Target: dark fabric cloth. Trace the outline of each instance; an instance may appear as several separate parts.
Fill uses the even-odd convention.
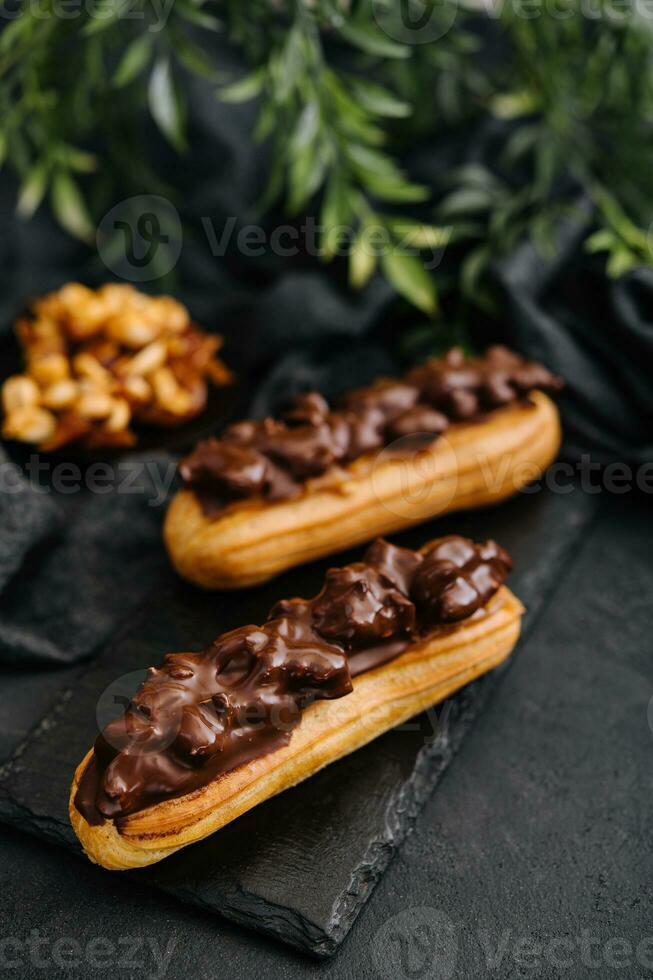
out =
[[[644,463],[653,460],[653,270],[637,269],[617,280],[609,280],[598,263],[582,254],[583,226],[577,222],[560,235],[556,260],[547,266],[531,246],[525,243],[501,267],[500,274],[506,293],[508,307],[504,333],[506,342],[538,359],[565,378],[568,386],[561,400],[566,436],[566,453],[573,458],[585,453],[602,462]]]
[[[71,663],[90,656],[99,645],[120,628],[125,617],[151,593],[173,579],[161,539],[163,504],[175,468],[174,458],[164,455],[136,456],[113,466],[107,477],[90,483],[80,468],[80,489],[70,489],[77,480],[74,472],[61,483],[69,488],[64,492],[36,490],[24,482],[18,494],[0,493],[1,548],[0,553],[0,663],[28,667],[38,663]],[[46,487],[45,477],[38,485]]]
[[[62,530],[63,516],[53,501],[34,492],[23,475],[19,467],[9,460],[4,452],[0,449],[0,549],[0,592],[20,569],[29,554],[40,542],[50,539]]]

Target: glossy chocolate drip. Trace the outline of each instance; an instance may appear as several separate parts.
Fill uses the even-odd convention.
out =
[[[168,653],[160,669],[149,668],[148,675],[124,715],[112,721],[96,739],[93,758],[82,776],[74,804],[89,823],[124,817],[160,801],[191,792],[224,773],[287,744],[304,708],[314,701],[344,697],[352,690],[351,678],[397,657],[418,637],[468,617],[480,610],[503,583],[512,564],[509,555],[491,540],[480,546],[457,535],[434,541],[417,553],[379,540],[369,547],[363,561],[328,572],[321,592],[311,600],[293,599],[277,602],[264,626],[246,626],[223,635],[201,653]]]
[[[226,430],[221,438],[203,441],[179,464],[183,485],[194,490],[207,514],[217,513],[231,502],[256,497],[272,501],[297,497],[307,479],[321,476],[334,466],[346,464],[397,439],[416,435],[429,440],[437,439],[452,423],[470,422],[491,411],[525,398],[533,389],[557,392],[563,383],[540,364],[527,361],[503,347],[492,347],[481,358],[467,359],[461,349],[453,348],[444,358],[434,359],[410,372],[403,380],[380,380],[370,386],[349,392],[332,412],[322,396],[312,391],[299,397],[280,420],[269,419],[237,423]]]

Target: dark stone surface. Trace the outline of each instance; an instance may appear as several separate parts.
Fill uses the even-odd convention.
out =
[[[650,976],[643,941],[653,935],[651,883],[653,868],[650,822],[652,736],[646,713],[652,690],[650,593],[653,583],[653,533],[649,499],[602,495],[598,518],[575,553],[514,665],[495,692],[438,789],[422,810],[415,829],[381,880],[364,915],[357,920],[341,953],[322,964],[120,875],[111,875],[8,827],[0,838],[0,909],[3,937],[15,939],[14,945],[1,948],[9,977],[141,977],[291,980],[313,976],[335,980],[383,979],[391,969],[396,980],[536,977],[540,980],[607,980]],[[432,963],[422,954],[424,934],[417,936],[402,967],[395,957],[424,908],[453,928],[443,955]],[[53,944],[68,937],[79,946],[60,967]]]
[[[462,742],[501,670],[469,687],[437,713],[433,712],[387,735],[296,788],[260,806],[214,836],[152,868],[129,875],[320,956],[335,952],[419,810]],[[141,676],[138,668],[157,662],[168,649],[195,649],[226,628],[261,619],[279,595],[311,594],[318,588],[329,561],[295,570],[260,589],[231,596],[205,595],[180,584],[156,596],[42,721],[2,776],[0,811],[14,825],[77,849],[67,818],[67,797],[72,771],[92,741],[97,728],[96,705],[115,713],[112,696],[130,694]],[[398,536],[399,542],[413,546],[454,527],[479,539],[494,535],[514,554],[517,568],[510,582],[528,608],[524,632],[529,630],[592,518],[595,501],[577,492],[570,497],[545,492],[522,496],[490,512],[454,516]]]

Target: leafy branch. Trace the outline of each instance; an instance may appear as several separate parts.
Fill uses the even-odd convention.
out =
[[[57,17],[53,0],[36,10],[26,3],[0,35],[0,154],[19,178],[18,212],[28,219],[46,198],[64,229],[91,243],[95,217],[111,205],[112,180],[153,191],[161,182],[142,136],[143,113],[147,111],[175,152],[188,149],[184,74],[198,75],[215,87],[218,98],[236,103],[258,99],[258,120],[252,137],[263,145],[270,164],[262,211],[281,201],[289,216],[314,211],[319,216],[321,257],[326,261],[346,253],[350,286],[362,289],[378,270],[405,299],[430,316],[438,310],[438,289],[446,280],[424,260],[453,243],[463,249],[454,289],[473,305],[491,309],[494,262],[527,238],[546,256],[553,255],[557,226],[581,196],[591,204],[587,250],[606,256],[607,273],[615,276],[652,260],[646,228],[653,215],[653,49],[637,8],[601,1],[587,18],[578,0],[564,0],[564,18],[542,10],[532,17],[532,0],[508,0],[484,20],[463,6],[427,0],[435,39],[424,45],[384,28],[378,13],[394,9],[390,0],[223,0],[174,0],[164,20],[157,0],[117,0],[100,15],[84,4],[73,19]],[[497,148],[490,167],[468,162],[418,183],[401,166],[406,150],[417,140],[434,141],[461,132],[466,124],[491,126]],[[226,79],[210,37],[220,29],[250,67],[240,79]]]

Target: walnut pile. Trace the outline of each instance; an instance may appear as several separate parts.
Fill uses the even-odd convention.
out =
[[[95,291],[73,282],[33,302],[29,314],[15,324],[26,361],[25,373],[8,378],[1,389],[4,412],[3,437],[31,443],[48,452],[72,442],[90,448],[109,446],[122,447],[133,445],[137,439],[132,423],[175,427],[200,413],[206,405],[207,380],[221,386],[232,380],[229,371],[216,356],[222,339],[203,332],[192,323],[187,309],[170,296],[146,296],[128,285],[107,284]]]

